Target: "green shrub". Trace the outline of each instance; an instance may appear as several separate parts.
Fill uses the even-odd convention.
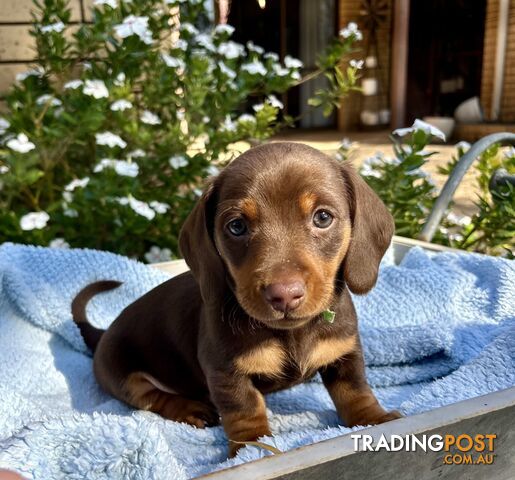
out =
[[[428,152],[426,148],[434,136],[444,138],[442,132],[423,122],[417,120],[411,128],[396,130],[392,139],[395,155],[392,159],[379,152],[365,161],[360,172],[370,186],[375,190],[385,203],[394,217],[396,228],[396,234],[413,238],[418,237],[439,193],[430,177],[422,168],[436,151]],[[515,175],[515,152],[514,148],[502,151],[497,145],[485,151],[473,167],[477,173],[478,198],[476,202],[477,213],[471,217],[456,215],[451,209],[451,203],[432,241],[444,245],[494,255],[501,255],[512,259],[515,254],[515,188],[510,184],[501,184],[491,191],[489,187],[490,180],[495,171],[501,168]],[[469,147],[464,141],[457,145],[457,154],[440,173],[449,175],[459,159]],[[339,156],[343,159],[347,157],[350,144],[345,142],[340,149]]]

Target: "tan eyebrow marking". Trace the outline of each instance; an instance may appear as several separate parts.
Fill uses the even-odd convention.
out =
[[[257,203],[253,200],[249,198],[247,198],[242,201],[241,205],[241,209],[243,213],[249,220],[254,221],[256,220],[258,216],[258,212]]]
[[[306,216],[310,214],[315,206],[317,201],[317,195],[311,192],[306,192],[302,194],[301,194],[299,198],[299,205],[301,209],[301,210]]]

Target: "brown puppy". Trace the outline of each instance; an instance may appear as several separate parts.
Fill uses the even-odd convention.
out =
[[[366,381],[356,317],[349,292],[366,293],[376,282],[379,263],[393,235],[393,219],[378,197],[352,169],[307,146],[291,143],[271,143],[246,152],[228,166],[211,183],[186,221],[180,235],[181,251],[191,270],[160,285],[127,307],[105,332],[90,325],[85,316],[86,303],[94,294],[117,287],[119,282],[99,282],[86,287],[75,299],[72,306],[73,315],[88,346],[94,350],[94,372],[101,386],[115,397],[137,408],[153,411],[166,418],[202,427],[217,423],[220,416],[230,443],[230,454],[234,455],[242,443],[271,433],[268,425],[263,394],[292,386],[320,373],[341,417],[347,426],[382,423],[399,417],[397,412],[387,412],[379,405]],[[336,314],[333,324],[323,320],[322,313],[331,308]]]

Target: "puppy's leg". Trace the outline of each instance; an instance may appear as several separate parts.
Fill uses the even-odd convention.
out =
[[[338,413],[348,427],[359,425],[370,425],[382,423],[402,417],[398,411],[387,412],[381,407],[374,395],[366,380],[362,353],[360,347],[335,362],[320,370],[323,381],[336,407]]]
[[[243,447],[245,442],[254,441],[263,436],[271,434],[267,418],[265,401],[263,395],[256,389],[248,376],[236,374],[217,373],[208,375],[208,381],[211,397],[221,416],[223,426],[229,441],[229,457],[235,456],[238,450]]]
[[[219,420],[218,414],[213,406],[206,402],[190,399],[178,394],[167,388],[159,384],[150,376],[142,372],[136,372],[129,375],[127,380],[124,384],[123,390],[124,400],[129,404],[139,409],[151,411],[159,414],[165,418],[172,420],[189,424],[201,428],[218,424]]]

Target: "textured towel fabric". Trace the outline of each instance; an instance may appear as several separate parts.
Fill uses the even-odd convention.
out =
[[[148,412],[134,411],[100,391],[93,376],[90,356],[71,318],[70,305],[75,294],[88,283],[102,279],[115,279],[125,282],[120,289],[94,298],[87,310],[92,323],[105,328],[126,305],[167,278],[165,274],[117,255],[89,250],[59,250],[4,244],[0,251],[0,467],[15,469],[29,478],[48,479],[115,479],[190,478],[218,469],[258,458],[268,453],[254,447],[243,448],[235,459],[227,460],[226,438],[220,426],[203,430],[166,420]],[[400,266],[393,265],[389,255],[383,265],[377,286],[367,296],[355,298],[366,359],[368,377],[379,399],[388,409],[397,408],[409,415],[515,385],[515,263],[506,260],[477,255],[447,253],[429,254],[416,247],[410,251]],[[340,435],[350,430],[341,426],[332,404],[318,378],[310,382],[266,397],[273,437],[264,440],[284,450]]]

